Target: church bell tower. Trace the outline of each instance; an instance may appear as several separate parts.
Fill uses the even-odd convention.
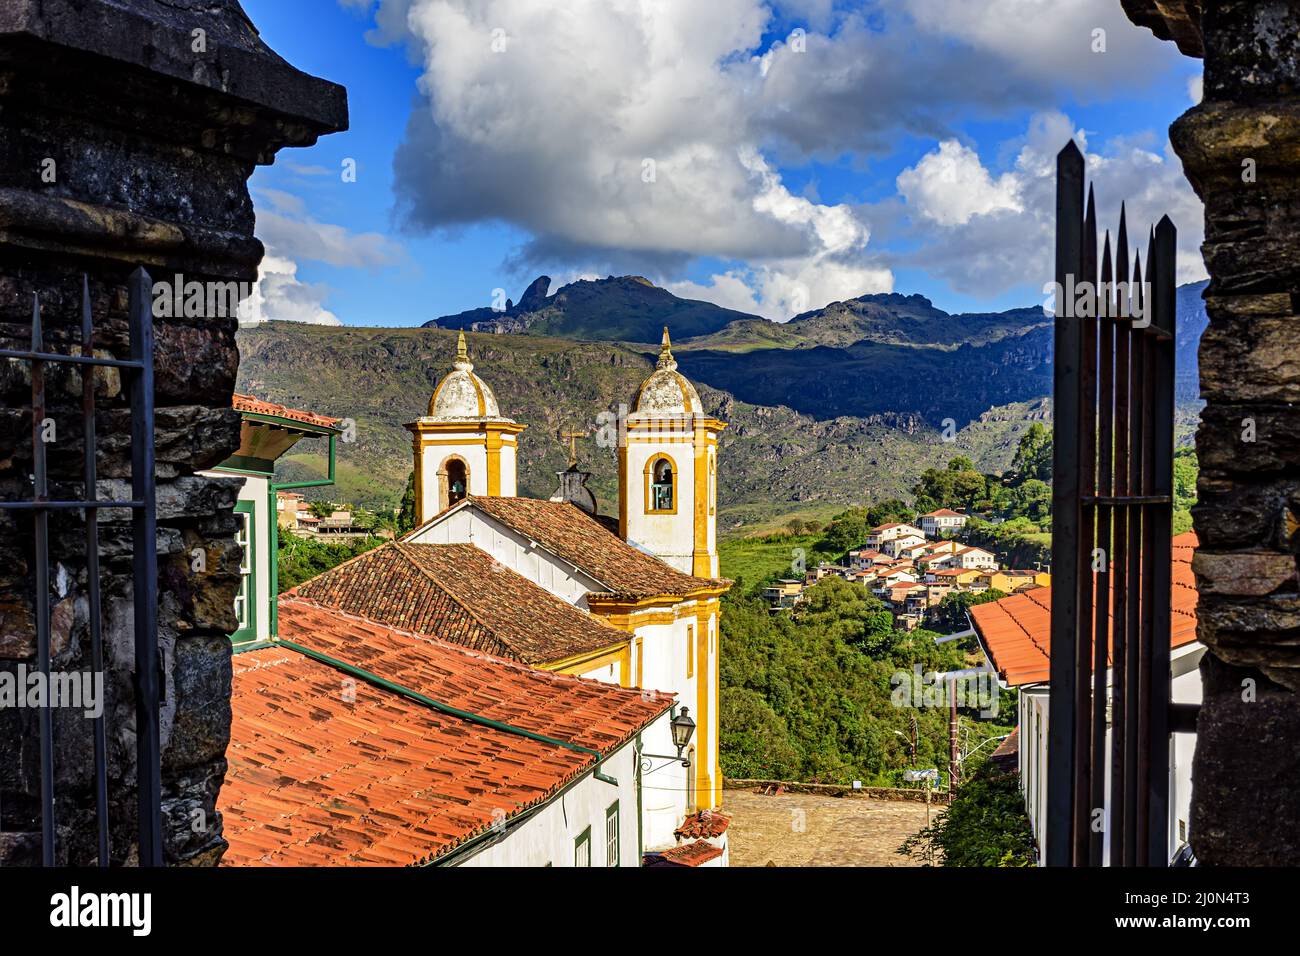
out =
[[[696,389],[677,369],[666,327],[656,368],[639,389],[626,424],[626,438],[619,450],[620,534],[625,540],[650,552],[684,573],[714,579],[718,575],[716,520],[718,436],[727,424],[705,414]]]
[[[517,436],[527,427],[501,415],[493,390],[476,374],[469,359],[465,334],[459,333],[454,367],[438,384],[430,400],[426,415],[405,426],[413,435],[417,527],[468,495],[514,497],[517,493]]]

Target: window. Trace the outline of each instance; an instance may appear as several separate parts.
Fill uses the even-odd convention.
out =
[[[575,867],[591,867],[591,828],[587,827],[575,840],[575,850],[574,863]]]
[[[663,454],[651,459],[647,467],[647,511],[651,513],[675,513],[676,506],[675,489],[675,476],[674,464],[671,459]]]
[[[453,459],[447,463],[448,506],[466,498],[468,483],[467,468],[465,462],[459,459]]]
[[[619,813],[619,804],[616,800],[606,811],[605,819],[606,867],[616,867],[620,865]]]
[[[234,608],[237,621],[237,629],[231,636],[232,642],[241,643],[256,641],[256,587],[254,571],[254,512],[255,504],[252,500],[237,501],[234,511],[239,521],[235,542],[243,549],[239,568],[240,580]]]

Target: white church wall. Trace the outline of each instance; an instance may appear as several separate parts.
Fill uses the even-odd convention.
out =
[[[410,539],[412,543],[444,544],[453,543],[473,544],[507,567],[565,601],[582,609],[587,610],[586,595],[591,592],[604,590],[603,585],[546,550],[533,544],[526,536],[486,516],[470,505],[455,511],[421,529]]]
[[[486,841],[484,848],[457,865],[473,867],[546,867],[574,867],[576,842],[590,828],[590,866],[607,866],[606,815],[611,804],[618,803],[618,866],[633,867],[640,866],[639,823],[637,817],[637,763],[636,745],[633,739],[602,762],[601,772],[618,780],[617,786],[597,780],[590,771],[525,822],[512,829],[498,842]]]
[[[695,464],[692,432],[688,430],[681,433],[663,433],[650,440],[630,439],[627,449],[627,533],[630,540],[684,573],[691,573],[694,546]],[[674,463],[676,508],[672,514],[647,514],[645,469],[650,460],[661,454],[667,455]],[[665,440],[672,437],[684,438],[689,440],[673,442]]]

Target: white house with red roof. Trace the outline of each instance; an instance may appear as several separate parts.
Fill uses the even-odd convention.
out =
[[[922,530],[914,525],[902,523],[885,523],[870,530],[866,537],[865,546],[868,550],[885,551],[885,544],[899,538],[912,537],[924,540],[925,535]]]
[[[946,533],[953,533],[963,530],[967,522],[967,516],[959,512],[945,508],[941,508],[921,516],[918,523],[926,536],[931,537]]]

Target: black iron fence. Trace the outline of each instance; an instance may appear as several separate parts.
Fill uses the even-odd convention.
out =
[[[0,502],[0,510],[33,513],[35,565],[34,588],[37,666],[45,687],[50,687],[51,656],[49,515],[52,511],[79,510],[84,514],[91,665],[95,675],[105,674],[100,593],[98,510],[121,507],[132,510],[133,538],[134,677],[139,858],[140,865],[162,865],[159,711],[160,675],[157,635],[157,587],[154,432],[153,336],[150,277],[143,267],[132,272],[128,283],[130,351],[127,359],[96,357],[88,280],[83,277],[80,354],[66,355],[45,351],[39,297],[33,303],[30,350],[0,349],[0,357],[30,363],[32,435],[33,499]],[[81,367],[84,495],[80,500],[52,500],[47,466],[45,368],[51,364],[69,364]],[[95,369],[118,368],[128,391],[131,416],[132,501],[97,500]],[[56,858],[54,700],[47,692],[41,702],[38,717],[43,864],[54,865]],[[102,706],[94,720],[94,789],[97,815],[98,865],[107,867],[111,860],[106,726]]]
[[[1126,216],[1122,210],[1114,248],[1108,231],[1099,258],[1097,217],[1091,188],[1085,205],[1084,157],[1072,142],[1058,156],[1057,197],[1051,650],[1046,855],[1048,865],[1100,865],[1107,849],[1110,865],[1165,865],[1168,861],[1169,754],[1172,725],[1187,715],[1171,704],[1170,671],[1176,229],[1167,216],[1147,235],[1145,282],[1140,252],[1131,263]]]

